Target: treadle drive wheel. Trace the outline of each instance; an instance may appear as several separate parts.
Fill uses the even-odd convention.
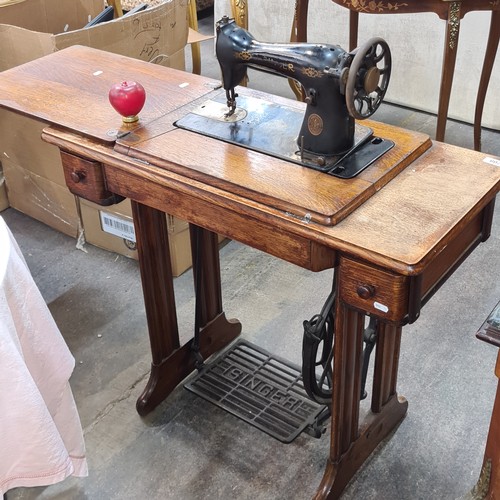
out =
[[[311,399],[319,404],[330,405],[332,398],[333,349],[334,337],[334,313],[335,293],[332,291],[324,305],[320,314],[316,315],[308,321],[303,321],[304,331],[302,357],[302,375],[305,390]]]

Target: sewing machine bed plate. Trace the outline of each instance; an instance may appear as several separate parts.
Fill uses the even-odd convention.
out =
[[[374,136],[371,128],[356,124],[355,131],[355,142],[353,148],[345,154],[331,157],[322,157],[322,164],[318,163],[317,157],[301,152],[297,142],[304,114],[302,110],[249,96],[238,96],[238,107],[230,117],[226,116],[228,110],[225,96],[221,95],[213,99],[206,101],[177,121],[175,125],[179,127],[296,163],[341,178],[351,178],[356,176],[394,146],[392,141]]]

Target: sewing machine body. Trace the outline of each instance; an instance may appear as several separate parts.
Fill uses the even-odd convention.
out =
[[[355,122],[355,118],[362,119],[372,116],[382,101],[390,78],[390,51],[383,39],[373,39],[363,46],[350,53],[335,45],[304,43],[268,43],[255,40],[251,34],[226,16],[217,23],[216,53],[221,69],[225,98],[216,98],[203,104],[176,122],[177,126],[281,158],[343,178],[354,177],[394,146],[393,142],[373,135],[372,130]],[[285,105],[280,106],[246,96],[238,98],[235,88],[246,78],[248,66],[253,68],[296,80],[305,89],[305,110]]]
[[[224,88],[231,92],[243,79],[246,75],[248,67],[264,70],[285,77],[294,79],[301,83],[307,92],[305,116],[299,133],[298,146],[306,152],[321,155],[330,156],[344,153],[351,149],[354,143],[354,118],[349,114],[343,93],[345,86],[342,79],[349,67],[353,56],[337,46],[306,43],[296,44],[286,44],[266,43],[257,41],[246,31],[227,19],[222,19],[217,26],[217,41],[216,50],[222,73]]]

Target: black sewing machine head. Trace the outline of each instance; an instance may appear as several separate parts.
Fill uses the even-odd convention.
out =
[[[177,122],[177,126],[281,158],[343,178],[354,177],[393,146],[393,142],[373,136],[373,130],[356,123],[354,119],[365,119],[372,115],[380,105],[388,87],[391,68],[391,55],[387,43],[379,38],[372,39],[354,51],[348,52],[335,45],[304,43],[266,43],[257,41],[250,33],[225,16],[217,24],[216,54],[221,68],[225,94],[204,103]],[[277,104],[265,98],[236,94],[235,88],[246,76],[248,66],[298,81],[305,94],[305,116],[301,107]]]
[[[380,105],[386,92],[390,77],[391,57],[387,43],[378,37],[350,53],[335,45],[304,43],[294,43],[284,44],[259,42],[248,32],[227,17],[223,17],[217,24],[216,54],[221,67],[223,82],[230,114],[236,109],[236,99],[235,88],[245,77],[249,66],[296,80],[301,84],[305,91],[307,107],[299,138],[299,144],[305,151],[319,155],[339,155],[352,148],[354,140],[354,118],[363,119],[372,115]]]

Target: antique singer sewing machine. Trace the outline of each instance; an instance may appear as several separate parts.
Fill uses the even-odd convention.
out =
[[[177,122],[178,126],[282,158],[344,178],[354,177],[392,147],[394,142],[375,136],[370,128],[354,124],[356,119],[369,118],[379,108],[388,87],[391,69],[391,54],[387,44],[382,38],[375,38],[350,53],[335,45],[304,43],[289,43],[283,44],[259,42],[247,31],[225,16],[217,24],[216,54],[221,67],[227,103],[210,100]],[[300,109],[274,104],[243,95],[238,101],[235,88],[246,76],[248,66],[295,80],[306,90],[306,114]]]

